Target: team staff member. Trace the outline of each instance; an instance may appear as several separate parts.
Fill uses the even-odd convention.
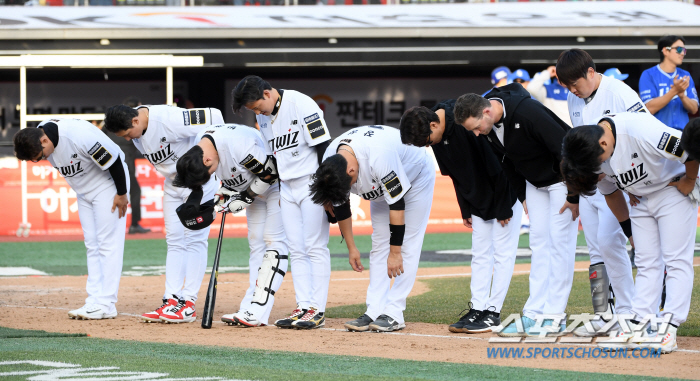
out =
[[[676,338],[677,327],[685,321],[689,312],[694,275],[693,258],[697,221],[697,203],[686,196],[694,189],[698,172],[698,162],[688,159],[688,153],[681,148],[678,130],[671,129],[647,113],[622,113],[603,117],[598,124],[575,128],[564,138],[562,169],[563,176],[573,190],[582,194],[592,194],[598,186],[628,236],[632,236],[635,242],[637,271],[632,311],[635,317],[632,323],[638,325],[648,316],[657,314],[665,263],[667,274],[666,282],[667,297],[663,315],[670,314],[670,323],[666,332],[662,331],[666,325],[661,325],[659,332],[663,336],[658,343],[646,338],[632,338],[636,332],[620,332],[616,338],[598,344],[605,348],[635,347],[641,344],[667,353],[677,349]],[[619,189],[636,196],[640,201],[628,211],[624,198]]]
[[[590,255],[589,279],[594,312],[599,315],[605,315],[604,319],[610,319],[613,299],[609,290],[611,284],[615,297],[615,313],[626,314],[630,312],[634,289],[634,283],[629,255],[626,246],[627,239],[601,193],[597,191],[591,195],[582,197],[579,205],[582,224]],[[574,127],[595,123],[607,114],[625,112],[648,112],[636,92],[622,81],[597,73],[594,61],[588,53],[580,49],[570,49],[562,52],[559,57],[556,68],[559,81],[569,89],[568,108]],[[605,324],[602,319],[591,322],[596,326],[594,332],[588,332],[584,326],[575,331],[576,335],[588,336],[593,335],[606,335],[599,328]]]
[[[247,76],[239,82],[233,91],[233,111],[238,112],[243,107],[254,112],[262,134],[268,145],[268,149],[276,159],[281,183],[281,210],[285,232],[290,246],[291,264],[297,307],[287,318],[277,320],[274,325],[283,328],[313,329],[325,325],[324,314],[327,300],[330,277],[330,256],[328,248],[329,230],[329,221],[322,206],[315,204],[309,194],[309,186],[331,138],[330,133],[323,118],[323,112],[312,98],[293,90],[280,90],[272,88],[269,83],[256,76]]]
[[[222,185],[217,194],[216,200],[222,210],[226,206],[230,212],[236,212],[240,209],[246,209],[246,214],[250,252],[249,267],[249,287],[237,313],[224,315],[221,320],[227,323],[251,327],[268,325],[268,318],[274,302],[274,295],[280,286],[288,265],[288,251],[280,213],[279,199],[279,186],[270,186],[277,182],[277,172],[274,159],[266,154],[266,145],[260,133],[254,128],[242,125],[228,124],[209,127],[200,131],[195,138],[196,145],[177,161],[177,175],[173,185],[193,189],[198,188],[207,183],[214,173],[222,180]]]
[[[519,238],[519,224],[522,206],[509,184],[498,158],[493,152],[486,140],[478,138],[455,122],[453,112],[455,100],[446,100],[429,109],[425,107],[413,107],[403,114],[400,125],[402,143],[420,147],[431,146],[442,174],[451,178],[453,182],[464,225],[473,229],[472,244],[471,308],[459,321],[449,327],[450,331],[472,333],[489,332],[493,326],[500,326],[500,313],[512,276]]]
[[[354,242],[349,196],[351,191],[369,201],[373,230],[370,257],[370,282],[367,292],[367,310],[361,317],[345,324],[346,329],[353,331],[373,330],[387,332],[406,328],[403,313],[406,307],[406,299],[414,284],[431,207],[435,180],[435,169],[432,160],[425,149],[402,144],[399,130],[386,126],[361,126],[353,129],[336,138],[326,150],[323,162],[316,172],[311,187],[312,201],[323,206],[336,217],[349,251],[349,261],[355,271],[360,272],[364,269],[360,259],[360,254]],[[392,287],[390,278],[396,278]]]
[[[644,71],[640,77],[639,86],[640,95],[649,110],[655,117],[668,126],[677,129],[682,130],[689,120],[688,114],[695,114],[698,110],[698,97],[694,82],[689,72],[680,68],[687,51],[685,47],[685,40],[682,36],[672,35],[662,36],[657,45],[661,61],[658,65]]]
[[[550,66],[541,72],[535,74],[529,83],[526,89],[533,97],[554,112],[557,116],[571,126],[571,121],[568,110],[567,98],[569,91],[558,82],[556,75],[556,66]]]
[[[127,196],[129,188],[128,169],[123,161],[124,155],[117,145],[89,122],[75,119],[52,119],[41,122],[37,128],[24,128],[14,136],[15,155],[20,160],[36,162],[45,159],[60,173],[75,192],[77,197],[79,217],[84,234],[84,240],[87,251],[88,276],[86,286],[88,296],[83,307],[68,312],[69,318],[82,319],[106,319],[117,317],[116,305],[123,261],[124,241],[126,225]]]
[[[488,139],[494,152],[500,157],[509,181],[521,198],[525,193],[524,210],[530,212],[530,244],[532,251],[532,268],[529,279],[530,295],[524,307],[522,321],[525,332],[518,332],[515,322],[504,328],[498,335],[509,336],[528,335],[538,315],[543,314],[565,316],[565,310],[572,284],[578,221],[578,196],[567,197],[567,190],[558,171],[561,154],[561,141],[570,127],[542,104],[531,98],[530,94],[517,82],[500,88],[495,88],[484,97],[473,94],[462,95],[456,102],[454,112],[456,122],[483,139]],[[547,328],[558,333],[566,328],[563,326]],[[554,321],[547,318],[543,324],[550,327]]]
[[[191,190],[174,186],[173,181],[176,175],[176,161],[194,145],[194,138],[202,129],[213,124],[224,124],[220,110],[212,108],[185,109],[163,105],[140,106],[135,109],[122,104],[108,108],[105,114],[105,128],[118,136],[132,141],[136,147],[165,179],[164,185],[163,208],[167,247],[165,291],[163,295],[163,304],[158,308],[141,316],[142,320],[149,322],[187,323],[196,321],[195,304],[206,268],[209,227],[199,230],[186,229],[182,224],[176,212],[177,208],[186,202]],[[211,200],[216,192],[218,181],[213,177],[202,187],[204,200]]]

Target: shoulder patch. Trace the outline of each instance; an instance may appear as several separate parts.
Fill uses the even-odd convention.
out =
[[[342,143],[351,143],[352,139],[343,139],[339,142]]]
[[[100,146],[95,152],[91,154],[92,158],[101,166],[104,166],[110,161],[112,157],[111,153],[104,148],[105,147]]]
[[[207,124],[206,115],[206,109],[193,109],[182,112],[187,114],[185,117],[185,125],[202,125]]]
[[[665,151],[677,157],[681,157],[684,152],[683,148],[680,145],[680,139],[674,136],[670,136],[668,140],[668,142],[665,147]]]
[[[657,146],[658,149],[663,150],[666,146],[667,143],[670,136],[670,135],[671,134],[664,132]]]
[[[100,143],[98,141],[88,152],[89,155],[93,155],[100,147],[102,147]]]
[[[315,139],[325,135],[326,131],[322,121],[318,113],[314,114],[304,118],[308,132],[312,139]]]
[[[636,103],[627,109],[627,112],[646,112],[642,103],[640,102],[638,102]]]
[[[251,154],[249,154],[248,156],[239,163],[242,165],[246,168],[252,172],[257,174],[261,172],[263,169],[263,165]]]
[[[399,179],[395,172],[393,171],[388,174],[388,175],[381,179],[381,180],[390,196],[394,198],[401,194],[403,189]]]

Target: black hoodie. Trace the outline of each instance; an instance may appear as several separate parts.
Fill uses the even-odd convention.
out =
[[[455,123],[453,111],[455,100],[448,100],[440,103],[432,108],[433,112],[442,109],[445,113],[445,129],[440,142],[432,146],[433,151],[442,174],[452,179],[463,219],[467,219],[475,215],[484,220],[496,219],[501,220],[512,218],[512,207],[516,200],[516,194],[511,188],[497,156],[489,146],[488,142],[484,139],[479,139],[472,133]]]
[[[559,166],[561,159],[562,142],[565,135],[571,128],[550,110],[539,102],[531,98],[530,94],[517,82],[501,87],[493,89],[483,97],[490,100],[501,100],[504,105],[504,116],[485,138],[489,140],[495,152],[501,156],[503,167],[511,184],[518,194],[518,198],[522,201],[525,196],[525,179],[536,187],[545,187],[562,181]],[[496,131],[502,123],[504,145],[498,138]]]

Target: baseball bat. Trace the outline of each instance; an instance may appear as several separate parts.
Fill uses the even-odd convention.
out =
[[[212,268],[211,276],[205,301],[204,308],[202,314],[202,320],[201,327],[205,329],[210,329],[212,325],[213,316],[215,305],[217,287],[219,262],[226,214],[226,211],[222,215],[222,219],[216,250],[215,256]]]

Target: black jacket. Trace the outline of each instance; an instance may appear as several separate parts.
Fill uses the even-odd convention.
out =
[[[501,143],[496,134],[497,124],[485,138],[489,140],[494,151],[502,157],[502,164],[511,184],[518,194],[518,198],[522,201],[525,196],[525,179],[536,187],[545,187],[562,181],[559,166],[561,159],[562,142],[565,135],[571,128],[546,107],[536,100],[532,99],[529,93],[518,83],[514,83],[502,87],[493,89],[483,97],[487,99],[502,99],[506,113],[499,123],[502,123],[504,144]]]
[[[463,219],[470,218],[473,214],[484,220],[496,219],[501,220],[512,218],[512,207],[516,200],[516,194],[510,186],[497,156],[492,150],[485,139],[479,139],[472,133],[455,123],[453,111],[455,100],[446,100],[433,107],[433,112],[443,108],[445,112],[445,129],[441,142],[431,146],[442,174],[452,179]]]

